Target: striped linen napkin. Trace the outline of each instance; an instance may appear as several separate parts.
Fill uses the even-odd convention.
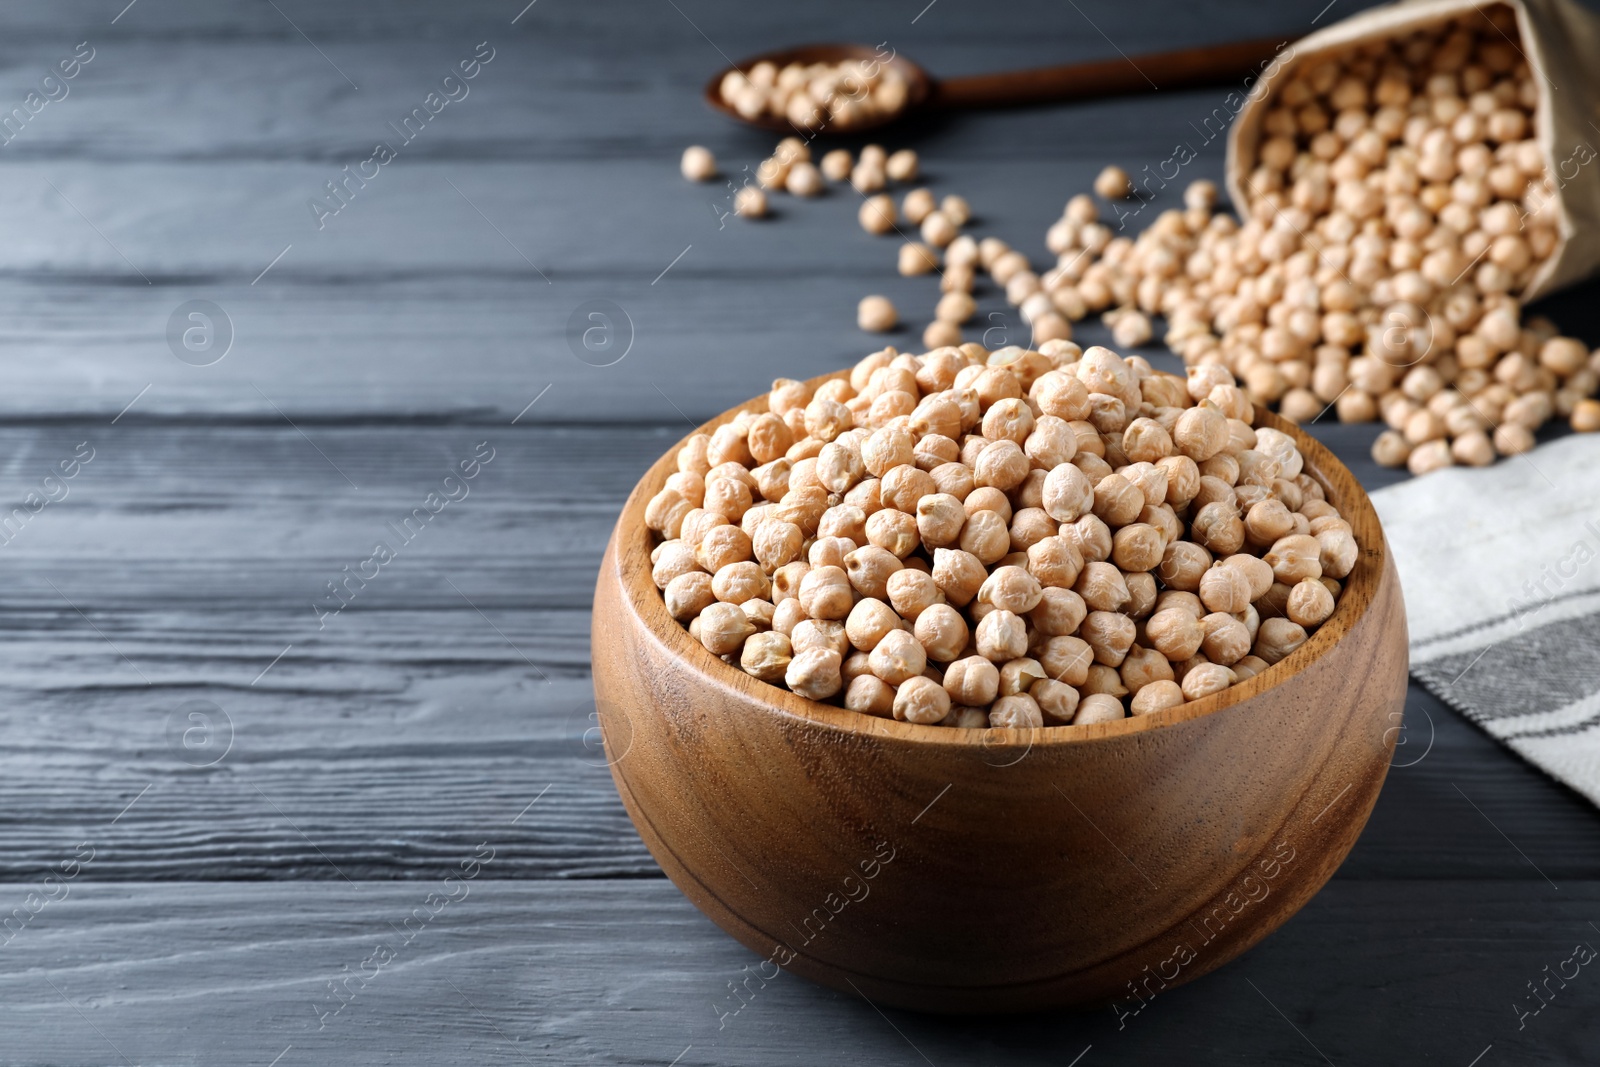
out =
[[[1411,674],[1427,688],[1523,758],[1600,805],[1600,436],[1577,433],[1482,470],[1457,467],[1376,491],[1372,497],[1398,567],[1411,634]]]
[[[1411,673],[1430,691],[1546,773],[1600,804],[1600,435],[1570,435],[1486,469],[1455,468],[1402,482],[1371,494],[1400,572],[1410,634]]]

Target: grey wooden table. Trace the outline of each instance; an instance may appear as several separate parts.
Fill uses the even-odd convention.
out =
[[[590,727],[589,594],[608,525],[637,474],[686,427],[788,375],[805,377],[861,356],[870,343],[852,327],[854,301],[875,290],[924,315],[932,285],[892,273],[894,246],[857,230],[853,193],[781,207],[770,224],[723,222],[727,189],[686,185],[675,172],[682,146],[705,142],[732,166],[756,163],[771,142],[706,113],[695,94],[723,58],[816,38],[884,42],[948,75],[1306,29],[1322,4],[1197,3],[751,5],[695,0],[394,3],[13,0],[0,19],[0,281],[0,672],[12,697],[0,713],[0,1064],[1036,1063],[1531,1064],[1596,1062],[1600,981],[1586,970],[1520,1023],[1514,1008],[1579,941],[1600,942],[1600,815],[1414,690],[1401,752],[1366,834],[1335,880],[1294,921],[1242,960],[1121,1022],[1109,1013],[961,1022],[890,1011],[783,976],[734,1014],[729,987],[755,959],[700,916],[660,874],[621,810]],[[921,149],[933,187],[972,199],[977,228],[1040,254],[1043,227],[1104,163],[1155,164],[1181,139],[1201,149],[1190,176],[1219,176],[1222,148],[1196,134],[1223,95],[1213,90],[926,123],[894,140]],[[568,320],[593,299],[621,306],[631,344],[621,362],[576,358]],[[1372,487],[1393,477],[1363,461],[1372,427],[1317,429]],[[1563,325],[1599,342],[1592,285],[1553,303]],[[405,140],[394,130],[434,92],[449,98]],[[379,140],[397,147],[393,160],[363,167]],[[444,82],[464,59],[476,77]]]

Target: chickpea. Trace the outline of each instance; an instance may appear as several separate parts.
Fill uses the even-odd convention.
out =
[[[951,663],[944,673],[943,686],[953,702],[969,706],[987,706],[997,698],[1000,678],[999,669],[991,660],[980,655],[967,657]]]
[[[712,575],[697,570],[678,575],[669,581],[664,590],[664,597],[667,609],[674,619],[686,623],[717,601],[712,586]]]
[[[768,631],[754,634],[747,638],[741,651],[740,666],[747,673],[765,682],[776,684],[784,680],[792,658],[789,638],[782,633]]]
[[[881,194],[864,199],[858,211],[858,222],[862,229],[869,234],[878,235],[886,234],[895,229],[897,221],[894,203],[891,197]]]
[[[1078,707],[1077,713],[1073,720],[1073,725],[1087,725],[1118,720],[1126,717],[1121,700],[1114,696],[1096,693],[1083,697]]]
[[[913,723],[927,725],[938,724],[949,715],[952,704],[951,695],[938,683],[919,674],[902,681],[896,688],[892,709],[894,718]]]
[[[805,619],[796,622],[789,632],[792,650],[795,654],[812,649],[830,649],[839,653],[841,658],[851,653],[851,646],[843,623],[829,620]]]
[[[903,149],[890,154],[885,163],[885,172],[890,179],[899,182],[907,182],[915,180],[917,176],[919,163],[917,155],[913,150]]]
[[[719,602],[708,605],[697,617],[699,625],[699,639],[706,649],[716,655],[730,654],[738,651],[748,637],[756,632],[755,627],[736,604]]]
[[[1198,595],[1209,612],[1232,613],[1242,611],[1251,605],[1252,579],[1242,568],[1218,563],[1205,572],[1200,581]]]
[[[850,176],[854,163],[848,150],[844,149],[835,149],[825,154],[822,158],[820,166],[823,175],[830,181],[839,182],[847,180]]]
[[[1200,620],[1205,635],[1200,649],[1209,661],[1228,666],[1249,655],[1253,639],[1249,628],[1231,613],[1213,612]]]
[[[989,723],[991,727],[1023,729],[1043,727],[1044,721],[1040,707],[1032,697],[1026,694],[999,697],[989,711]]]
[[[1235,674],[1226,667],[1215,663],[1205,662],[1196,665],[1184,674],[1181,690],[1187,700],[1197,700],[1230,687],[1235,683]]]
[[[1321,576],[1321,543],[1307,533],[1285,536],[1274,543],[1264,559],[1271,568],[1277,581],[1290,584],[1305,578],[1317,578]]]
[[[896,690],[871,673],[857,675],[851,678],[846,689],[844,700],[845,707],[856,712],[885,718],[894,717],[893,707],[896,695]]]
[[[944,594],[938,586],[934,575],[912,568],[904,567],[889,575],[885,585],[885,591],[890,603],[901,617],[914,622],[924,610],[943,602]]]
[[[938,260],[936,254],[927,245],[915,242],[909,242],[901,246],[898,256],[898,270],[902,276],[914,276],[928,273],[938,269]]]
[[[936,548],[934,552],[934,564],[932,570],[932,581],[949,602],[958,607],[964,606],[975,597],[988,574],[979,558],[967,550]]]
[[[1306,578],[1294,584],[1289,595],[1286,611],[1289,620],[1303,627],[1316,627],[1332,615],[1335,607],[1334,597],[1318,579]]]
[[[850,582],[845,571],[837,566],[822,566],[813,568],[802,578],[798,596],[801,604],[811,618],[835,620],[844,619],[850,612],[853,605]]]
[[[785,682],[790,690],[803,697],[819,701],[828,699],[838,693],[843,686],[840,670],[843,659],[836,650],[817,648],[793,654],[785,673]]]
[[[1025,624],[1020,616],[1004,609],[997,608],[984,616],[973,633],[978,654],[996,663],[1018,658],[1027,651],[1027,637]]]
[[[1133,184],[1126,171],[1116,166],[1107,166],[1102,170],[1093,183],[1095,192],[1105,199],[1124,199],[1133,196]]]
[[[1048,678],[1033,683],[1027,693],[1034,699],[1042,714],[1044,722],[1055,724],[1068,724],[1072,722],[1078,708],[1080,697],[1076,688],[1063,682]]]
[[[684,178],[691,181],[702,182],[709,181],[717,175],[717,165],[711,151],[702,146],[694,145],[685,149],[682,158],[680,168]]]
[[[1199,650],[1205,638],[1205,629],[1193,613],[1182,608],[1175,607],[1158,610],[1145,623],[1146,636],[1151,645],[1171,662],[1181,662],[1195,655]]]
[[[1269,618],[1262,621],[1253,649],[1253,654],[1269,664],[1274,664],[1291,653],[1306,641],[1308,635],[1303,627],[1287,618]]]
[[[1129,706],[1134,716],[1148,715],[1184,703],[1186,699],[1183,689],[1172,679],[1153,681],[1135,691]]]
[[[890,685],[898,686],[911,677],[920,676],[927,667],[927,658],[922,646],[912,634],[900,629],[892,629],[881,637],[871,650],[869,663],[872,673]]]
[[[945,604],[933,604],[919,613],[915,621],[913,634],[923,647],[928,659],[939,662],[951,662],[958,658],[965,649],[970,635],[967,623],[957,610]]]
[[[767,198],[761,188],[750,184],[739,189],[735,195],[734,202],[735,213],[741,217],[750,218],[764,218],[768,212]]]

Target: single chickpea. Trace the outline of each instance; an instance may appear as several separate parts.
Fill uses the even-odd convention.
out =
[[[1275,664],[1301,646],[1307,639],[1307,633],[1303,627],[1287,618],[1269,618],[1262,621],[1252,653],[1269,664]]]
[[[692,548],[682,540],[672,540],[661,543],[652,553],[652,580],[657,587],[664,590],[673,579],[683,574],[701,570]]]
[[[1000,697],[989,710],[989,725],[994,728],[1026,729],[1042,727],[1045,723],[1038,703],[1028,694],[1019,694]]]
[[[1278,539],[1263,558],[1272,569],[1277,581],[1289,584],[1308,578],[1317,578],[1321,576],[1321,545],[1316,538],[1306,534],[1295,534]]]
[[[992,660],[976,655],[953,661],[944,673],[943,686],[953,702],[968,706],[987,706],[997,698],[1000,679],[999,669]]]
[[[1242,611],[1251,604],[1251,580],[1241,568],[1227,566],[1220,563],[1207,570],[1200,580],[1198,595],[1209,612],[1232,613]]]
[[[1047,476],[1044,484],[1042,506],[1052,519],[1062,523],[1072,523],[1091,510],[1095,502],[1094,486],[1082,470],[1068,462],[1054,467]]]
[[[1148,715],[1184,703],[1186,699],[1184,692],[1177,682],[1169,679],[1150,682],[1135,692],[1130,702],[1130,710],[1134,716]]]
[[[1093,693],[1083,697],[1073,720],[1073,725],[1087,725],[1118,720],[1126,717],[1122,702],[1118,697],[1101,693]]]
[[[885,332],[891,330],[898,324],[898,314],[893,304],[887,297],[879,295],[870,295],[862,299],[858,305],[857,316],[858,328],[870,332]]]
[[[975,644],[979,655],[997,663],[1021,657],[1027,651],[1027,636],[1025,624],[1021,617],[1012,612],[997,608],[984,616],[977,626],[974,635]]]
[[[911,633],[900,629],[893,629],[885,633],[872,649],[870,655],[870,665],[872,673],[889,684],[897,686],[911,677],[920,676],[927,667],[927,658],[922,646]]]
[[[825,154],[822,158],[820,165],[823,175],[830,181],[838,182],[847,180],[854,165],[850,152],[845,149],[835,149]]]
[[[790,690],[803,697],[819,701],[828,699],[838,693],[843,686],[841,672],[842,658],[838,650],[817,648],[794,654],[785,672],[785,682]]]
[[[798,624],[807,619],[804,610],[797,598],[789,598],[776,602],[771,625],[772,630],[787,635],[791,635]]]
[[[1117,530],[1113,537],[1112,562],[1124,572],[1149,572],[1160,566],[1165,556],[1166,538],[1156,526],[1145,523],[1134,523]]]
[[[852,587],[863,597],[881,600],[887,596],[887,589],[890,578],[904,567],[899,559],[886,550],[874,545],[865,545],[846,554],[843,561],[843,565]]]
[[[968,292],[958,290],[944,293],[935,308],[935,316],[938,321],[960,324],[968,322],[976,312],[976,302]],[[951,272],[947,269],[946,278]]]
[[[1248,678],[1254,677],[1271,666],[1258,657],[1251,655],[1246,657],[1231,665],[1230,669],[1234,671],[1237,681],[1241,682]]]
[[[957,659],[965,649],[970,635],[966,622],[957,610],[945,604],[934,604],[922,611],[916,618],[913,634],[923,647],[928,659],[946,664]]]
[[[919,674],[900,682],[896,689],[892,707],[893,718],[917,724],[931,725],[943,721],[949,714],[952,704],[951,695],[938,683]]]
[[[1136,693],[1144,686],[1154,681],[1173,679],[1174,675],[1170,662],[1158,650],[1137,645],[1130,648],[1119,669],[1119,675],[1124,686],[1131,692]]]
[[[850,611],[845,623],[845,632],[852,646],[858,650],[871,652],[888,633],[898,631],[902,623],[901,619],[886,602],[872,598],[862,598]]]
[[[889,551],[902,560],[918,547],[920,540],[914,516],[886,507],[867,518],[866,535],[870,543]]]
[[[712,588],[718,600],[739,605],[751,599],[766,599],[770,592],[770,582],[761,566],[755,562],[744,561],[727,564],[714,573]]]
[[[1113,667],[1119,666],[1132,646],[1136,636],[1136,624],[1126,616],[1114,611],[1091,611],[1080,626],[1079,636],[1092,648],[1096,662]]]
[[[1085,564],[1073,589],[1092,611],[1112,612],[1120,610],[1129,601],[1129,591],[1121,571],[1114,564],[1103,562],[1090,562]]]
[[[777,684],[783,681],[792,658],[790,643],[788,637],[775,631],[769,631],[754,634],[746,639],[740,656],[740,666],[748,674],[770,684]]]
[[[939,209],[955,226],[960,227],[964,226],[971,221],[972,215],[970,206],[965,198],[952,194],[944,197],[940,204]],[[975,242],[972,249],[972,255],[976,257],[976,247]]]
[[[839,653],[841,657],[851,654],[852,648],[843,624],[837,621],[813,619],[808,618],[795,623],[789,632],[792,650],[795,654],[812,649],[830,649]]]
[[[703,610],[715,603],[716,599],[712,586],[712,576],[699,570],[681,574],[669,581],[663,593],[668,612],[679,622],[686,622],[700,614]]]
[[[1221,612],[1214,612],[1203,617],[1200,621],[1206,635],[1200,649],[1209,661],[1224,665],[1231,665],[1249,654],[1252,644],[1252,635],[1249,628],[1234,615]]]
[[[955,346],[961,344],[961,333],[960,326],[953,322],[936,319],[924,329],[922,337],[923,346],[933,349]]]
[[[935,575],[913,568],[905,567],[890,574],[885,584],[885,591],[890,603],[902,618],[914,621],[929,607],[943,602],[945,595],[937,584]]]
[[[1185,410],[1178,420],[1172,435],[1176,448],[1184,455],[1201,464],[1219,454],[1228,444],[1230,435],[1227,418],[1218,410],[1207,407],[1196,407]]]
[[[812,197],[820,195],[824,190],[824,180],[816,166],[809,162],[795,162],[790,168],[785,178],[785,189],[793,195],[804,197]]]
[[[748,637],[756,632],[756,628],[736,604],[718,602],[707,606],[697,617],[700,641],[707,650],[719,656],[737,652]]]
[[[1199,650],[1205,637],[1205,630],[1196,616],[1190,611],[1180,607],[1173,607],[1156,611],[1145,623],[1146,638],[1154,648],[1172,662],[1181,662],[1195,655]]]
[[[894,717],[893,708],[896,693],[894,688],[870,673],[856,675],[849,680],[844,699],[846,708],[857,712],[886,718]]]
[[[1077,711],[1080,699],[1078,691],[1071,685],[1048,677],[1033,683],[1027,694],[1033,697],[1041,712],[1044,720],[1056,724],[1070,724]]]
[[[1303,627],[1314,628],[1331,616],[1335,607],[1334,597],[1320,580],[1308,578],[1294,584],[1289,595],[1286,611],[1289,620]]]
[[[1020,615],[1030,612],[1039,604],[1043,595],[1042,587],[1036,578],[1021,566],[1000,566],[992,572],[979,589],[978,601]]]
[[[1000,678],[999,693],[1001,697],[1018,695],[1028,693],[1036,682],[1045,680],[1047,676],[1038,660],[1028,657],[1023,657],[1003,663],[1000,668]]]
[[[680,166],[683,177],[691,181],[702,182],[711,180],[717,173],[717,165],[711,151],[703,146],[695,145],[685,148]]]
[[[735,213],[742,217],[749,218],[761,218],[766,216],[768,212],[768,207],[766,195],[759,186],[747,185],[739,189],[734,198]]]
[[[919,161],[915,151],[908,149],[901,149],[888,156],[884,168],[887,175],[892,181],[903,182],[915,181],[918,173]]]
[[[901,246],[898,256],[898,272],[904,276],[914,276],[928,273],[938,269],[938,256],[928,245],[916,242],[909,242]]]
[[[878,235],[886,234],[896,227],[896,218],[894,202],[889,196],[881,194],[865,198],[858,210],[858,221],[862,229],[869,234]]]
[[[1592,399],[1582,399],[1575,404],[1570,415],[1570,421],[1571,427],[1574,431],[1584,433],[1600,431],[1600,401]]]
[[[1223,501],[1218,501],[1202,506],[1191,522],[1191,532],[1194,542],[1216,554],[1226,556],[1236,552],[1244,545],[1245,529],[1236,507]]]
[[[847,616],[853,606],[850,583],[846,572],[838,566],[820,566],[811,568],[801,580],[799,592],[799,600],[809,616],[815,619],[840,620]]]
[[[1119,167],[1112,165],[1104,168],[1096,178],[1093,184],[1096,193],[1106,199],[1125,199],[1133,196],[1133,184],[1126,171]]]
[[[983,563],[971,552],[961,549],[935,548],[934,553],[934,563],[931,573],[933,582],[948,601],[958,607],[964,606],[975,597],[987,575]]]
[[[1226,667],[1215,663],[1206,662],[1198,664],[1185,673],[1181,686],[1182,692],[1187,700],[1197,700],[1230,687],[1235,683],[1235,674]]]

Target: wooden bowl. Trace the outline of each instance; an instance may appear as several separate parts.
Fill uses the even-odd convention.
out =
[[[944,1013],[1005,1012],[1118,1002],[1118,1013],[1135,1011],[1154,994],[1212,970],[1254,945],[1303,906],[1342,862],[1367,820],[1391,759],[1407,686],[1407,634],[1399,583],[1376,514],[1351,474],[1318,442],[1260,408],[1256,420],[1294,435],[1311,471],[1352,526],[1361,552],[1333,615],[1298,651],[1259,675],[1218,694],[1144,717],[1086,726],[984,731],[913,725],[819,704],[756,680],[707,652],[668,614],[652,579],[644,506],[675,468],[676,446],[651,467],[626,502],[602,563],[594,604],[592,650],[599,717],[616,787],[643,840],[671,879],[712,920],[763,959],[740,977],[752,992],[782,968],[883,1004]],[[760,398],[699,427],[704,433],[765,401]]]

